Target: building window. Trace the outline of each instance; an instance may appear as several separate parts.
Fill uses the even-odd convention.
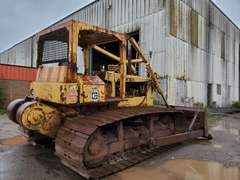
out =
[[[199,47],[198,31],[198,13],[194,10],[192,10],[191,13],[191,41],[192,45],[196,46],[194,47]]]
[[[225,32],[222,32],[221,45],[221,58],[224,59],[225,59]]]
[[[170,0],[170,34],[173,36],[177,37],[177,1],[175,0]]]
[[[217,84],[217,95],[221,95],[221,85],[219,84]]]

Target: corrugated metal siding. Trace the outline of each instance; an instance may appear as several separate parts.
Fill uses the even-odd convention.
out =
[[[166,47],[165,43],[166,31],[166,15],[164,7],[164,0],[101,0],[103,1],[98,1],[92,5],[73,15],[63,20],[66,21],[73,19],[85,22],[99,26],[109,28],[113,30],[128,33],[136,31],[140,31],[140,43],[146,55],[149,56],[151,51],[153,55],[151,59],[151,63],[158,65],[155,70],[163,76],[165,75],[165,65],[164,63]],[[141,73],[144,74],[145,72],[144,67],[141,67]],[[34,54],[34,62],[36,61],[36,57]],[[164,59],[157,59],[160,57]],[[36,42],[34,40],[34,45]],[[161,67],[160,69],[157,67]]]
[[[30,38],[16,45],[10,49],[0,54],[0,63],[4,64],[17,65],[31,67],[32,65],[32,38]]]
[[[239,100],[239,34],[239,30],[212,4],[210,4],[210,24],[211,22],[210,29],[210,45],[209,43],[210,51],[210,56],[209,63],[210,69],[209,74],[210,76],[209,83],[213,84],[213,93],[212,101],[216,102],[218,106],[223,106],[231,104],[231,102]],[[221,43],[222,37],[225,33],[225,58],[223,59],[221,55],[222,54]],[[221,95],[217,94],[217,85],[220,84],[222,91]]]
[[[112,30],[130,33],[128,32],[140,31],[140,44],[145,54],[149,57],[155,71],[161,75],[163,89],[166,90],[166,95],[170,104],[181,105],[190,105],[202,103],[206,105],[207,101],[207,89],[208,83],[212,84],[212,101],[216,101],[217,105],[223,106],[239,99],[239,56],[240,32],[222,13],[219,9],[208,0],[125,0],[99,0],[64,19],[61,22],[73,19],[112,29]],[[37,48],[36,41],[36,37],[33,37],[6,52],[0,54],[0,62],[5,63],[26,65],[30,66],[31,62],[31,58],[33,58],[32,65],[36,67],[36,52]],[[192,31],[197,25],[197,46],[192,46]],[[225,59],[221,58],[222,49],[221,42],[223,32],[225,35]],[[222,94],[217,96],[217,84],[222,85]],[[191,14],[196,11],[197,18],[191,18]],[[141,68],[141,74],[145,74],[144,65]],[[174,28],[171,34],[171,26]],[[170,8],[170,1],[171,6],[174,10]],[[194,27],[190,27],[192,23]],[[33,47],[33,52],[30,51]]]
[[[174,2],[176,7],[176,13],[175,11],[177,22],[176,20],[177,25],[174,25],[178,28],[174,36],[171,35],[167,36],[166,43],[167,41],[167,49],[166,58],[167,70],[169,78],[168,96],[170,104],[185,105],[201,104],[200,103],[206,104],[208,75],[208,40],[207,32],[208,30],[208,23],[205,18],[205,14],[207,10],[202,10],[203,7],[206,7],[206,1],[202,1],[203,5],[197,8],[195,6],[197,2],[174,0],[168,3]],[[171,26],[173,26],[171,23],[171,15],[168,21],[169,27],[168,32],[171,34]],[[194,28],[195,30],[195,36],[194,42],[192,38]],[[167,13],[171,14],[172,10],[167,8]],[[192,15],[194,11],[195,12],[194,19]],[[167,7],[171,8],[171,3]]]
[[[0,65],[0,79],[3,80],[13,80],[30,81],[34,81],[35,79],[37,70],[34,68],[21,67],[15,66],[4,65]]]
[[[164,4],[164,0],[100,0],[77,13],[63,20],[66,21],[70,19],[74,19],[82,21],[103,27],[108,27],[114,29],[114,28],[127,23],[130,23],[145,16],[147,16],[155,13],[163,9]]]
[[[168,42],[166,55],[167,57],[167,72],[170,77],[170,84],[168,96],[172,97],[170,102],[176,104],[185,104],[181,102],[177,96],[183,96],[180,99],[192,99],[194,103],[202,103],[206,104],[207,100],[207,84],[209,83],[213,84],[212,96],[212,101],[216,101],[217,105],[224,106],[239,99],[239,41],[239,30],[212,4],[207,1],[174,0],[170,0],[169,3],[169,7],[174,6],[170,3],[174,3],[176,8],[174,14],[175,18],[171,17],[172,9],[166,9],[170,15],[168,22],[169,26],[168,32],[174,36],[168,36],[166,41]],[[198,14],[198,41],[199,48],[193,47],[191,41],[192,28],[190,26],[192,22],[190,14],[194,9]],[[225,57],[223,60],[221,57],[222,50],[221,45],[222,36],[223,32],[226,36],[224,50],[225,48]],[[222,94],[217,96],[216,85],[219,84],[222,86]],[[171,28],[175,27],[177,27],[176,33],[171,33]],[[176,25],[172,24],[171,19],[177,20]]]

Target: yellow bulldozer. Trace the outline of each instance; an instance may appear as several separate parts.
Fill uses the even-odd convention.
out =
[[[207,123],[204,109],[169,106],[160,87],[159,76],[153,70],[147,58],[139,46],[136,40],[123,33],[117,32],[73,20],[56,25],[37,34],[38,39],[37,60],[38,67],[36,79],[31,85],[29,93],[24,99],[18,99],[10,103],[8,107],[8,115],[11,120],[19,124],[29,137],[48,137],[54,143],[55,153],[60,159],[62,163],[86,178],[100,178],[120,171],[136,164],[154,155],[160,147],[174,144],[200,137],[208,137]],[[160,94],[164,105],[160,106],[154,105],[154,93]],[[146,76],[139,76],[140,68],[145,68]]]

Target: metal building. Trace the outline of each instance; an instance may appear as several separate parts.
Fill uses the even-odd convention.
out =
[[[112,29],[113,30],[128,33],[139,39],[139,42],[145,53],[149,58],[156,72],[160,73],[162,87],[165,91],[169,103],[175,105],[186,105],[186,106],[214,104],[218,106],[228,106],[234,101],[239,101],[239,83],[240,35],[240,31],[236,25],[210,0],[97,0],[92,3],[68,16],[57,23],[73,19]],[[33,36],[28,39],[16,45],[0,54],[0,63],[29,66],[36,67],[36,37]],[[142,66],[140,73],[145,74]]]

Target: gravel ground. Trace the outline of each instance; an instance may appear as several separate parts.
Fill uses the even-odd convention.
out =
[[[19,130],[19,126],[11,121],[9,121],[7,116],[5,115],[0,115],[0,139],[10,138],[16,136],[21,135],[21,131]]]
[[[225,115],[221,114],[209,116],[209,129],[214,139],[210,141],[202,140],[196,140],[184,143],[169,151],[161,154],[138,165],[136,167],[149,166],[153,164],[160,166],[167,160],[180,159],[199,160],[219,162],[220,163],[227,167],[240,167],[240,114]],[[32,146],[28,144],[16,145],[0,145],[0,180],[45,180],[43,179],[50,180],[54,179],[63,180],[78,180],[82,178],[75,173],[61,165],[59,160],[51,150]],[[0,140],[3,139],[21,135],[21,133],[15,124],[10,122],[5,115],[0,115]],[[118,179],[117,175],[106,178],[109,179]],[[127,170],[131,172],[131,169]],[[130,178],[124,178],[129,180]]]

